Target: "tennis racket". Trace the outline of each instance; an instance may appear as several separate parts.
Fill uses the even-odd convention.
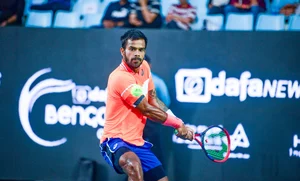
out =
[[[212,125],[202,132],[200,133],[195,133],[195,137],[194,139],[201,147],[207,157],[212,161],[217,163],[221,163],[225,162],[229,158],[230,152],[230,136],[227,130],[221,127],[216,125]],[[175,130],[175,134],[177,134],[177,130]]]

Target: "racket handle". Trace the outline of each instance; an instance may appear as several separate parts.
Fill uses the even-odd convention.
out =
[[[174,133],[176,136],[178,134],[178,130],[175,130]]]

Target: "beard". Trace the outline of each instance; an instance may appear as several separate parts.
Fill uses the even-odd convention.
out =
[[[135,57],[137,58],[132,58],[130,61],[129,58],[125,55],[124,57],[125,61],[130,68],[135,69],[139,67],[140,67],[141,63],[142,65],[143,59],[139,58]]]

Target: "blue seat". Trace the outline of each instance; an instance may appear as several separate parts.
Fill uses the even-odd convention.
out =
[[[202,14],[206,15],[208,10],[207,4],[208,0],[189,0],[190,4],[195,7],[196,7],[197,11],[197,14]]]
[[[51,27],[52,23],[52,18],[53,12],[51,11],[30,11],[27,18],[25,25],[27,27],[41,27],[46,28]]]
[[[92,26],[99,26],[101,25],[101,21],[103,16],[103,13],[99,14],[91,14],[85,15],[84,26],[86,28],[88,28]]]
[[[230,13],[227,18],[226,24],[225,26],[225,30],[229,30],[244,31],[252,31],[253,29],[253,23],[254,19],[253,14],[249,13],[246,14],[242,13]]]
[[[43,4],[47,2],[47,0],[25,0],[24,15],[27,16],[28,16],[31,10],[30,9],[31,6],[34,5]]]
[[[220,14],[218,15],[208,15],[205,17],[206,21],[206,30],[211,31],[218,31],[223,30],[223,28],[224,16]]]
[[[48,0],[31,0],[32,4],[43,4],[48,2]]]
[[[265,14],[261,14],[257,16],[259,17],[258,18],[256,26],[256,30],[259,31],[283,31],[285,29],[284,26],[285,16],[283,15],[275,15]]]
[[[300,15],[292,15],[294,16],[290,16],[288,28],[289,31],[300,31]]]
[[[195,31],[200,30],[204,29],[203,28],[203,23],[205,19],[204,17],[200,17],[202,18],[197,18],[194,23],[191,24],[191,30]]]
[[[78,28],[82,27],[81,25],[80,14],[72,12],[58,11],[56,13],[53,27],[56,28]]]
[[[85,14],[95,14],[100,13],[101,9],[101,4],[99,0],[78,0],[74,5],[72,11],[76,13],[84,15]]]

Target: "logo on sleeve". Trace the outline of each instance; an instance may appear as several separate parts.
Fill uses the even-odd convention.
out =
[[[136,97],[138,97],[142,95],[143,95],[143,88],[140,86],[136,84],[132,86],[131,90],[131,94]]]

